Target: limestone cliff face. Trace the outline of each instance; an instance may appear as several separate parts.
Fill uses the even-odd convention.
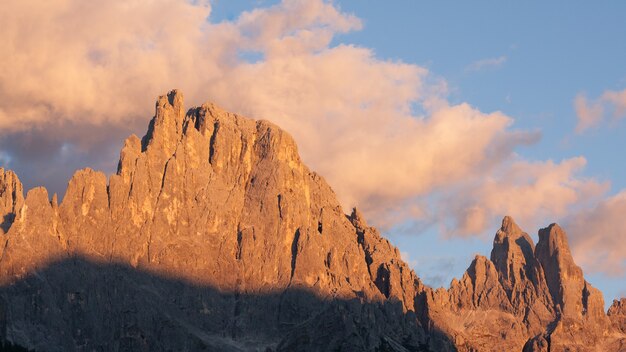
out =
[[[43,188],[31,189],[24,199],[22,185],[14,173],[0,169],[0,209],[3,253],[0,259],[0,333],[3,339],[37,350],[111,350],[115,351],[196,350],[236,351],[255,350],[425,351],[584,350],[586,341],[602,347],[615,347],[624,340],[621,308],[615,308],[610,320],[603,312],[602,294],[586,282],[571,257],[564,232],[555,224],[541,231],[538,247],[508,216],[495,236],[491,260],[478,255],[460,281],[454,280],[449,290],[434,290],[424,285],[400,257],[399,251],[370,226],[356,208],[347,216],[323,177],[309,170],[300,160],[295,142],[286,132],[266,121],[255,121],[224,111],[210,103],[185,111],[182,93],[173,91],[157,100],[155,114],[143,139],[132,135],[123,143],[117,173],[110,177],[88,168],[74,173],[61,204]]]

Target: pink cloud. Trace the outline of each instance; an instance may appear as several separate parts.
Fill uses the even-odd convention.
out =
[[[589,210],[581,211],[571,215],[566,222],[566,227],[571,240],[572,252],[577,261],[587,270],[594,272],[602,272],[617,276],[623,276],[626,272],[626,226],[624,226],[624,214],[626,214],[626,189],[621,192],[600,202],[597,206]]]
[[[154,98],[174,87],[183,90],[187,102],[197,105],[209,99],[231,111],[275,122],[294,135],[305,161],[329,181],[346,207],[358,205],[373,223],[387,227],[408,219],[454,225],[458,230],[443,229],[450,235],[480,235],[505,213],[532,221],[564,214],[572,205],[588,202],[606,189],[603,184],[576,175],[585,166],[582,157],[557,162],[524,160],[514,153],[519,146],[535,143],[541,136],[536,132],[512,130],[513,118],[500,112],[483,112],[466,103],[454,105],[448,102],[446,81],[417,65],[378,58],[372,49],[345,44],[330,45],[335,35],[361,29],[361,20],[328,2],[286,0],[274,6],[252,10],[231,21],[216,23],[210,21],[210,6],[202,3],[173,0],[142,2],[112,1],[86,2],[79,0],[49,1],[42,4],[27,0],[8,3],[0,14],[2,26],[0,66],[0,134],[7,141],[21,133],[38,134],[54,140],[48,145],[85,145],[93,138],[98,139],[98,149],[83,148],[83,160],[115,162],[103,145],[120,147],[122,140],[97,133],[102,130],[143,129],[153,112]],[[244,57],[249,53],[259,56],[254,63]],[[1,160],[10,160],[10,155],[0,150]],[[31,162],[12,158],[12,165]],[[491,63],[505,62],[500,58]]]
[[[580,133],[587,129],[597,125],[601,122],[603,113],[603,106],[594,101],[591,105],[585,95],[581,94],[578,94],[575,99],[574,102],[575,109],[578,120],[576,128],[576,132]]]
[[[605,117],[605,113],[608,109],[613,111],[613,119],[619,119],[626,116],[626,88],[622,91],[615,91],[607,90],[598,98],[590,102],[584,94],[578,94],[574,101],[574,105],[578,121],[576,128],[576,133],[581,133],[589,128],[596,127],[602,123]]]
[[[606,91],[602,96],[602,100],[603,100],[613,105],[614,109],[614,117],[618,118],[626,116],[626,89],[620,91]]]
[[[445,209],[454,216],[454,220],[447,230],[450,235],[472,236],[480,234],[493,227],[494,219],[513,213],[514,218],[527,229],[538,228],[565,216],[571,211],[571,206],[575,204],[584,204],[603,195],[608,190],[609,184],[579,177],[577,173],[583,169],[587,161],[581,157],[563,160],[559,164],[552,161],[532,162],[520,160],[498,166],[491,175],[470,176],[467,180],[468,184],[459,191],[454,191],[444,203]]]

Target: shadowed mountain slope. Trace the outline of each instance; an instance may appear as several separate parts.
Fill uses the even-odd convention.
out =
[[[173,91],[157,100],[155,114],[143,139],[133,135],[124,142],[117,172],[108,179],[104,174],[87,168],[74,173],[61,204],[43,188],[31,189],[25,197],[17,175],[0,169],[0,213],[3,247],[0,259],[1,332],[3,340],[38,350],[116,351],[153,350],[209,350],[412,351],[589,350],[586,344],[610,348],[626,341],[619,318],[610,320],[604,312],[602,294],[586,282],[571,256],[564,232],[555,224],[541,231],[536,249],[531,239],[507,216],[496,236],[490,259],[478,256],[460,281],[453,281],[449,290],[427,288],[401,259],[399,251],[366,222],[356,209],[346,216],[328,183],[301,162],[295,142],[288,134],[267,121],[254,121],[222,110],[210,103],[185,111],[181,92]]]
[[[224,291],[211,286],[196,285],[180,279],[156,274],[124,264],[96,262],[80,256],[47,263],[42,269],[0,289],[3,304],[10,304],[10,308],[0,317],[5,337],[39,351],[70,351],[74,350],[119,351],[261,351],[329,350],[356,351],[373,349],[392,351],[428,351],[427,342],[412,313],[404,313],[400,302],[387,301],[376,303],[368,303],[358,299],[325,299],[309,289],[291,288],[254,294]]]

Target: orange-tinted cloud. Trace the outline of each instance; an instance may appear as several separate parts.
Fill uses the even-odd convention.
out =
[[[294,135],[304,160],[330,182],[345,206],[359,205],[376,225],[391,226],[409,218],[419,222],[448,224],[444,229],[448,235],[474,235],[483,233],[507,213],[530,221],[563,215],[568,207],[593,198],[605,189],[599,183],[576,176],[585,163],[580,157],[559,162],[526,161],[514,153],[520,145],[532,144],[541,137],[537,132],[512,130],[513,119],[500,112],[485,113],[466,103],[454,105],[446,101],[447,83],[421,66],[378,58],[371,49],[345,44],[331,44],[337,34],[360,29],[362,22],[328,2],[286,0],[274,6],[246,12],[235,20],[216,23],[210,21],[210,5],[179,0],[85,2],[80,0],[38,2],[27,0],[5,4],[0,12],[3,34],[0,38],[0,96],[0,135],[3,140],[0,161],[10,160],[8,167],[26,170],[25,164],[59,168],[59,164],[16,155],[15,136],[26,133],[44,138],[32,138],[32,149],[57,155],[68,145],[93,164],[112,159],[107,146],[121,146],[120,131],[144,127],[151,115],[155,97],[172,88],[180,88],[191,105],[211,100],[225,108],[251,117],[270,119]],[[117,132],[110,135],[100,132],[104,128]],[[46,148],[39,140],[50,140]]]

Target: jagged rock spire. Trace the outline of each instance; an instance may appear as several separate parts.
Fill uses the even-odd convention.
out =
[[[167,156],[171,156],[175,150],[176,146],[182,135],[183,125],[185,115],[183,94],[175,89],[165,95],[159,96],[155,106],[155,117],[151,120],[148,131],[142,142],[144,150],[150,149]]]
[[[10,228],[16,216],[17,212],[22,206],[24,202],[23,188],[22,184],[15,173],[13,171],[0,168],[0,235],[5,234]]]
[[[539,241],[535,253],[544,270],[548,287],[555,303],[557,304],[565,317],[574,317],[591,316],[599,319],[604,315],[603,310],[604,303],[601,293],[590,285],[584,278],[582,269],[576,265],[572,256],[565,231],[557,224],[553,224],[539,231]]]
[[[539,230],[539,240],[535,252],[535,256],[541,264],[544,271],[548,288],[558,313],[558,318],[555,329],[550,334],[551,348],[558,349],[564,349],[568,346],[588,346],[596,343],[606,334],[610,324],[604,312],[604,301],[601,292],[589,284],[584,278],[581,268],[576,265],[570,251],[566,233],[559,225],[553,223],[547,227]],[[587,332],[580,334],[581,326]]]
[[[533,274],[529,273],[534,269],[535,261],[533,256],[534,248],[534,243],[528,234],[522,231],[510,216],[503,217],[502,226],[497,232],[493,242],[493,248],[491,252],[491,260],[500,274],[501,280],[506,290],[510,291],[515,287],[516,283],[520,283]]]
[[[625,297],[618,300],[616,299],[613,300],[612,304],[608,310],[607,315],[611,321],[614,326],[623,333],[626,334],[626,297]]]
[[[539,230],[539,242],[536,249],[536,256],[544,270],[548,287],[554,301],[563,311],[565,315],[580,315],[583,311],[581,295],[583,291],[584,281],[582,270],[575,264],[569,248],[568,242],[564,231],[559,225],[553,223],[547,227]]]

